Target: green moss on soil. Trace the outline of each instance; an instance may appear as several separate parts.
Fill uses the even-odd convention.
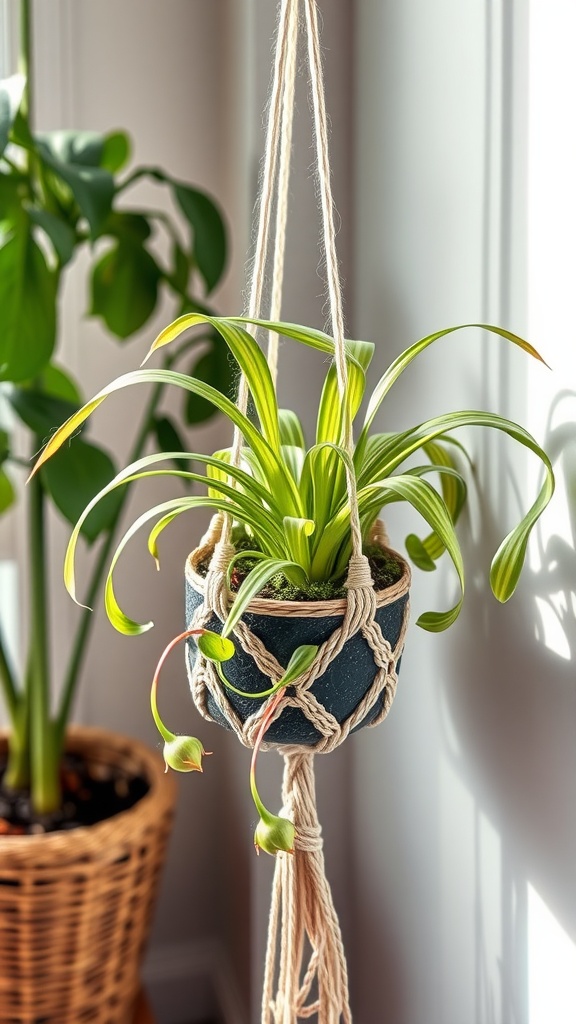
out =
[[[319,601],[336,599],[346,597],[345,576],[335,580],[311,581],[305,589],[301,589],[289,581],[283,574],[279,573],[271,579],[257,596],[270,599],[296,601]],[[402,577],[402,564],[393,555],[377,546],[366,546],[364,552],[368,557],[375,589],[381,590],[393,585]],[[236,592],[250,571],[257,563],[257,559],[247,557],[238,559],[232,574],[231,591]],[[209,563],[206,561],[198,565],[198,572],[203,576],[207,574]]]

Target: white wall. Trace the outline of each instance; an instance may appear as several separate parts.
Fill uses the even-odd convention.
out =
[[[405,1024],[533,1024],[574,1019],[576,820],[573,795],[576,719],[573,658],[574,577],[554,576],[554,550],[572,560],[573,530],[552,512],[535,548],[541,550],[509,605],[499,608],[483,582],[495,546],[533,496],[537,477],[513,448],[469,438],[484,481],[484,520],[467,546],[468,588],[464,613],[448,636],[426,635],[414,627],[408,641],[395,707],[384,727],[354,741],[353,774],[354,845],[352,985],[356,1024],[384,1021]],[[559,197],[556,219],[544,199],[557,191],[557,160],[570,176],[574,153],[553,113],[567,87],[563,70],[571,65],[555,49],[558,38],[575,41],[560,28],[550,33],[551,65],[536,94],[528,89],[528,5],[364,0],[357,4],[356,209],[356,332],[378,342],[381,366],[416,338],[448,324],[487,318],[522,331],[526,325],[526,156],[527,96],[534,97],[540,115],[531,150],[542,154],[540,224],[549,226],[546,248],[533,248],[531,266],[548,267],[548,284],[557,280],[552,225],[562,224],[566,206]],[[573,336],[557,341],[542,313],[534,340],[559,368],[553,379],[534,364],[528,401],[526,359],[519,352],[504,357],[496,340],[481,351],[473,335],[442,343],[407,374],[381,416],[381,426],[409,424],[449,408],[481,406],[521,417],[541,435],[554,394],[574,385]],[[414,574],[414,613],[448,600],[454,585],[447,575],[433,579]],[[546,640],[540,604],[556,607],[559,601],[564,613],[551,614],[564,638],[563,657]],[[388,517],[398,544],[407,530],[404,512]],[[557,293],[568,303],[572,287],[564,278]],[[557,308],[550,287],[540,308]],[[538,4],[544,24],[552,9]],[[543,88],[553,74],[557,93]]]

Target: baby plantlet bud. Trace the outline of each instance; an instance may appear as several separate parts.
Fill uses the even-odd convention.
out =
[[[180,772],[203,771],[202,764],[202,757],[210,752],[205,751],[201,742],[196,737],[176,735],[167,728],[162,719],[157,705],[157,690],[160,673],[166,659],[177,644],[191,636],[198,636],[204,630],[190,629],[178,635],[168,644],[160,658],[153,677],[150,696],[151,710],[155,723],[164,742],[164,748],[163,752],[167,772],[169,768]]]
[[[254,842],[257,854],[261,850],[271,855],[275,855],[279,852],[293,853],[296,831],[292,822],[286,818],[268,813],[260,819],[255,831]]]
[[[220,663],[228,660],[234,656],[235,652],[235,648],[234,644],[231,640],[212,631],[202,629],[199,633],[197,641],[198,647],[202,654],[208,659],[216,663]]]
[[[167,772],[169,767],[178,772],[202,771],[202,756],[210,754],[204,750],[201,741],[194,737],[188,736],[175,736],[165,743],[163,752]]]

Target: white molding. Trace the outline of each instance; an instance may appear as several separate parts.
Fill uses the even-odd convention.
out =
[[[508,270],[504,242],[507,235],[507,211],[505,203],[509,173],[503,162],[507,152],[504,140],[506,97],[506,82],[504,76],[504,59],[506,46],[505,15],[502,4],[488,0],[484,9],[485,27],[484,50],[484,154],[482,212],[482,321],[512,327],[503,321],[503,311],[508,305],[504,282]],[[496,399],[500,414],[506,414],[509,372],[509,356],[505,345],[485,344],[481,367],[482,407],[492,408]],[[480,458],[485,492],[489,497],[491,507],[497,509],[498,519],[502,520],[506,513],[507,492],[501,485],[502,464],[499,455],[501,449],[499,435],[486,433],[481,440]]]
[[[46,5],[36,3],[33,9],[32,34],[32,46],[34,61],[35,106],[39,116],[39,128],[71,127],[75,112],[75,74],[71,19],[72,15],[70,0],[58,0]]]
[[[482,312],[483,322],[499,324],[524,335],[526,327],[525,292],[525,266],[526,228],[525,222],[526,76],[527,10],[522,0],[512,0],[508,3],[490,0],[485,4],[485,74],[484,91],[485,113],[482,266],[483,279]],[[485,346],[482,368],[483,405],[513,419],[522,420],[525,366],[510,346],[491,343]],[[495,433],[482,439],[481,459],[484,490],[499,521],[505,522],[510,513],[510,491],[501,485],[509,470],[507,450],[502,444],[502,438]]]
[[[18,10],[15,5],[8,0],[0,0],[0,78],[8,77],[16,72],[18,60]]]
[[[502,293],[503,249],[502,243],[503,225],[503,183],[508,174],[503,166],[504,142],[503,138],[504,122],[504,105],[505,87],[503,73],[503,63],[505,42],[504,13],[500,5],[489,2],[485,8],[485,111],[483,225],[484,314],[488,321],[500,322],[504,297]]]
[[[144,963],[143,980],[160,1024],[182,1024],[183,1020],[203,1021],[212,1016],[222,1024],[249,1024],[241,1006],[241,1000],[226,951],[217,939],[167,945],[150,951]]]

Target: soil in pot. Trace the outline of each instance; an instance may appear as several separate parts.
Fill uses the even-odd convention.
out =
[[[69,830],[98,823],[133,807],[150,789],[145,777],[129,774],[120,767],[87,760],[77,753],[66,753],[63,758],[61,772],[62,802],[60,809],[48,816],[40,816],[34,813],[28,793],[5,791],[2,785],[6,762],[0,763],[0,836],[17,836]]]
[[[288,580],[280,572],[261,590],[258,596],[265,599],[296,601],[316,601],[340,599],[346,597],[345,577],[336,580],[320,581],[312,581],[306,590],[302,590]],[[375,590],[379,591],[391,586],[401,579],[403,572],[403,565],[393,553],[376,545],[371,545],[366,547],[364,552],[368,558]],[[239,559],[231,574],[230,588],[233,593],[237,592],[244,579],[256,563],[256,559],[248,557]],[[196,567],[199,575],[205,577],[208,572],[211,556],[207,556],[205,560],[200,561]],[[237,550],[241,550],[243,546],[239,545]]]

